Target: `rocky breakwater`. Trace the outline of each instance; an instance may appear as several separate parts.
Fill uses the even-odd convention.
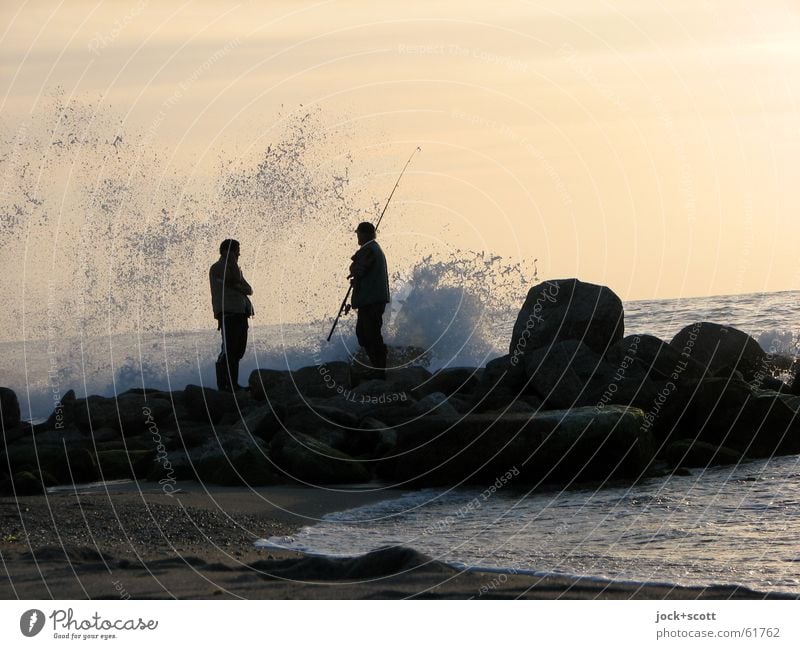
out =
[[[0,412],[5,442],[0,455],[0,491],[9,494],[40,493],[50,485],[127,478],[150,481],[172,494],[179,479],[227,485],[305,484],[320,485],[361,483],[376,479],[393,485],[441,485],[570,484],[580,481],[634,480],[663,471],[800,452],[800,400],[773,376],[773,360],[746,333],[707,321],[687,325],[668,342],[646,334],[625,335],[623,304],[609,288],[567,279],[547,281],[531,288],[515,324],[507,355],[490,361],[485,368],[462,367],[428,371],[423,350],[392,350],[386,380],[372,380],[359,361],[330,362],[290,371],[259,369],[250,374],[248,390],[231,394],[192,384],[174,393],[142,388],[111,397],[65,395],[48,421],[36,426],[20,420],[16,394],[0,387]]]

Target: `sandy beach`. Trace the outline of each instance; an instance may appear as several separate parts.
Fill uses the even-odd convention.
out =
[[[292,487],[271,487],[254,490],[205,486],[190,482],[177,484],[179,491],[170,497],[148,483],[146,491],[131,483],[0,500],[0,553],[3,565],[0,596],[6,599],[167,598],[328,599],[475,598],[590,599],[769,599],[782,597],[734,587],[688,588],[565,577],[547,577],[458,570],[406,548],[380,550],[361,557],[342,559],[308,556],[289,551],[255,548],[253,542],[259,538],[288,535],[328,513],[360,506],[395,495],[384,490],[342,491]]]

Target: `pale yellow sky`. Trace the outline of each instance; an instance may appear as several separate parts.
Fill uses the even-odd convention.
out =
[[[245,159],[278,138],[284,117],[311,106],[341,139],[333,150],[352,155],[352,182],[381,203],[415,143],[423,148],[397,198],[397,210],[383,230],[388,249],[399,264],[411,239],[425,239],[445,251],[452,247],[483,249],[514,259],[537,259],[540,278],[576,277],[610,286],[624,299],[727,294],[800,288],[796,249],[800,236],[797,153],[800,145],[800,10],[793,2],[569,2],[562,0],[487,2],[329,2],[29,1],[5,0],[0,11],[1,119],[12,132],[43,107],[57,86],[66,98],[99,103],[125,126],[149,133],[154,148],[187,174],[205,178],[222,157]]]

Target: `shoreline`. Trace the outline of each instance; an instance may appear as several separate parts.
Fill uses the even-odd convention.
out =
[[[259,549],[252,544],[256,539],[290,535],[330,513],[355,508],[399,495],[400,490],[340,491],[305,487],[269,487],[254,489],[231,487],[207,487],[198,483],[178,482],[181,491],[169,496],[145,483],[132,482],[42,495],[0,499],[0,556],[3,566],[0,589],[1,599],[175,598],[320,599],[389,599],[418,598],[491,599],[498,598],[573,599],[798,599],[800,595],[759,592],[735,586],[690,587],[541,573],[532,574],[475,568],[458,568],[431,559],[411,549],[402,547],[379,550],[357,557],[327,557],[271,547]]]

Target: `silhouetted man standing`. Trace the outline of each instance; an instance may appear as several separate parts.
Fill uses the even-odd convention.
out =
[[[237,240],[227,239],[220,246],[220,259],[211,266],[209,273],[213,311],[222,335],[222,345],[221,352],[216,362],[216,377],[219,390],[232,392],[243,388],[238,385],[239,363],[246,350],[248,330],[248,319],[254,312],[249,296],[253,293],[252,289],[244,278],[238,263],[240,252],[240,244]]]
[[[387,263],[385,256],[377,241],[375,228],[371,223],[363,222],[357,226],[356,232],[360,249],[351,257],[350,274],[353,285],[351,304],[357,311],[356,335],[359,343],[365,350],[379,377],[384,379],[387,357],[387,349],[382,336],[383,315],[387,304],[390,300]]]

